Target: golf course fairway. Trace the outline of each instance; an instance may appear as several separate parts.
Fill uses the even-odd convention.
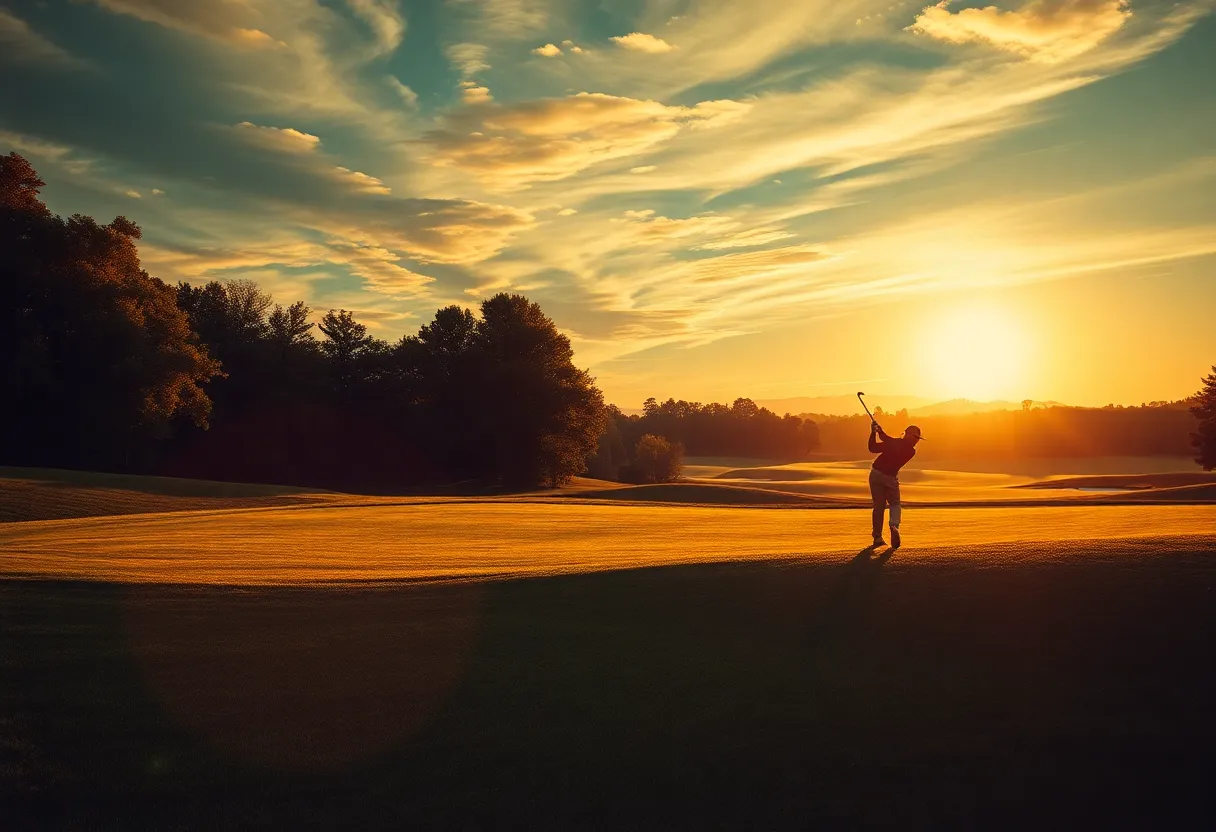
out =
[[[295,504],[246,507],[181,510],[0,524],[0,828],[767,828],[1211,827],[1216,815],[1209,775],[1216,769],[1216,507],[1209,505],[1099,505],[908,508],[903,550],[867,550],[869,512],[857,509],[670,505],[571,499],[361,498],[320,494]]]
[[[226,585],[515,577],[725,561],[833,558],[855,553],[868,542],[868,511],[791,509],[455,500],[402,500],[391,504],[185,512],[0,524],[1,576]],[[905,546],[898,556],[901,563],[932,559],[989,561],[985,545],[1006,544],[1004,558],[1083,559],[1106,553],[1120,542],[1216,536],[1216,505],[1194,506],[1096,506],[910,509],[904,526]]]

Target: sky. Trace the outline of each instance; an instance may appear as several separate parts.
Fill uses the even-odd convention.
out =
[[[609,401],[633,409],[649,396],[703,401],[837,395],[850,390],[929,397],[1135,404],[1191,395],[1216,358],[1216,0],[1000,0],[1000,5],[848,0],[0,0],[0,152],[27,156],[47,183],[43,197],[56,212],[129,217],[143,228],[143,267],[166,282],[253,279],[284,304],[303,299],[317,312],[349,308],[382,339],[412,334],[443,305],[469,306],[502,290],[536,300],[574,344],[576,363],[591,370]]]

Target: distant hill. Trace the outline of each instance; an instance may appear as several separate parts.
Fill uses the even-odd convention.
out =
[[[780,415],[788,413],[797,414],[808,413],[845,416],[864,413],[855,394],[811,397],[799,397],[779,399],[756,399],[756,404]],[[912,396],[877,396],[866,399],[872,408],[879,404],[884,411],[893,412],[903,408],[909,409],[934,404],[934,400]]]
[[[972,413],[988,412],[1004,410],[1021,410],[1021,404],[1007,401],[976,402],[968,399],[954,399],[947,401],[909,409],[909,414],[915,416],[964,415]]]
[[[961,415],[1006,410],[1021,410],[1021,402],[1000,401],[978,402],[966,399],[957,399],[941,402],[922,397],[877,395],[866,398],[871,407],[880,406],[886,413],[893,413],[901,409],[907,409],[910,415],[919,416],[942,415]],[[855,394],[819,397],[805,397],[765,400],[756,400],[757,404],[779,414],[791,413],[798,414],[808,413],[845,416],[859,414],[863,412]],[[1035,402],[1036,407],[1053,406],[1054,402]]]
[[[965,415],[973,413],[985,413],[1006,410],[1021,410],[1023,405],[1019,402],[999,401],[978,402],[966,399],[955,399],[909,410],[909,416],[932,416]],[[1033,401],[1033,409],[1040,409],[1069,406],[1056,401]]]

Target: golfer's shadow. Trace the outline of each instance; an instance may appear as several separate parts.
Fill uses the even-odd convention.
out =
[[[841,646],[852,644],[869,633],[870,612],[883,568],[895,552],[888,547],[880,552],[872,545],[861,550],[841,568],[818,607],[808,621],[808,634],[812,651],[818,653],[829,653]]]

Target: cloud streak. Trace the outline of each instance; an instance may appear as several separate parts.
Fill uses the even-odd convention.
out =
[[[271,35],[257,28],[254,22],[257,18],[252,6],[244,3],[221,0],[92,0],[97,4],[110,11],[169,28],[243,47],[254,48],[272,48],[280,44]]]
[[[566,178],[599,163],[636,156],[676,136],[684,128],[710,128],[729,124],[745,116],[750,105],[731,101],[708,101],[688,108],[597,93],[580,93],[568,97],[525,102],[511,105],[472,106],[448,116],[444,125],[425,134],[435,164],[456,167],[479,175],[489,187],[508,190],[539,181],[553,181]],[[474,105],[486,103],[477,99],[467,102]]]
[[[1033,0],[1017,10],[1006,11],[993,6],[949,11],[950,0],[943,0],[936,5],[925,8],[910,27],[911,31],[950,43],[959,44],[978,42],[1030,59],[1051,62],[1066,60],[1082,54],[1094,48],[1120,29],[1132,15],[1128,0]]]
[[[406,29],[406,22],[400,11],[400,4],[394,0],[346,0],[347,4],[365,23],[374,34],[376,55],[390,55],[402,42]]]
[[[320,142],[319,137],[291,128],[283,128],[268,126],[261,126],[245,121],[236,125],[235,129],[240,137],[258,146],[280,152],[295,153],[309,153],[318,149]]]
[[[89,67],[87,62],[74,56],[31,28],[27,22],[3,8],[0,8],[0,65],[7,59],[14,62],[42,64],[67,69],[83,69]]]

